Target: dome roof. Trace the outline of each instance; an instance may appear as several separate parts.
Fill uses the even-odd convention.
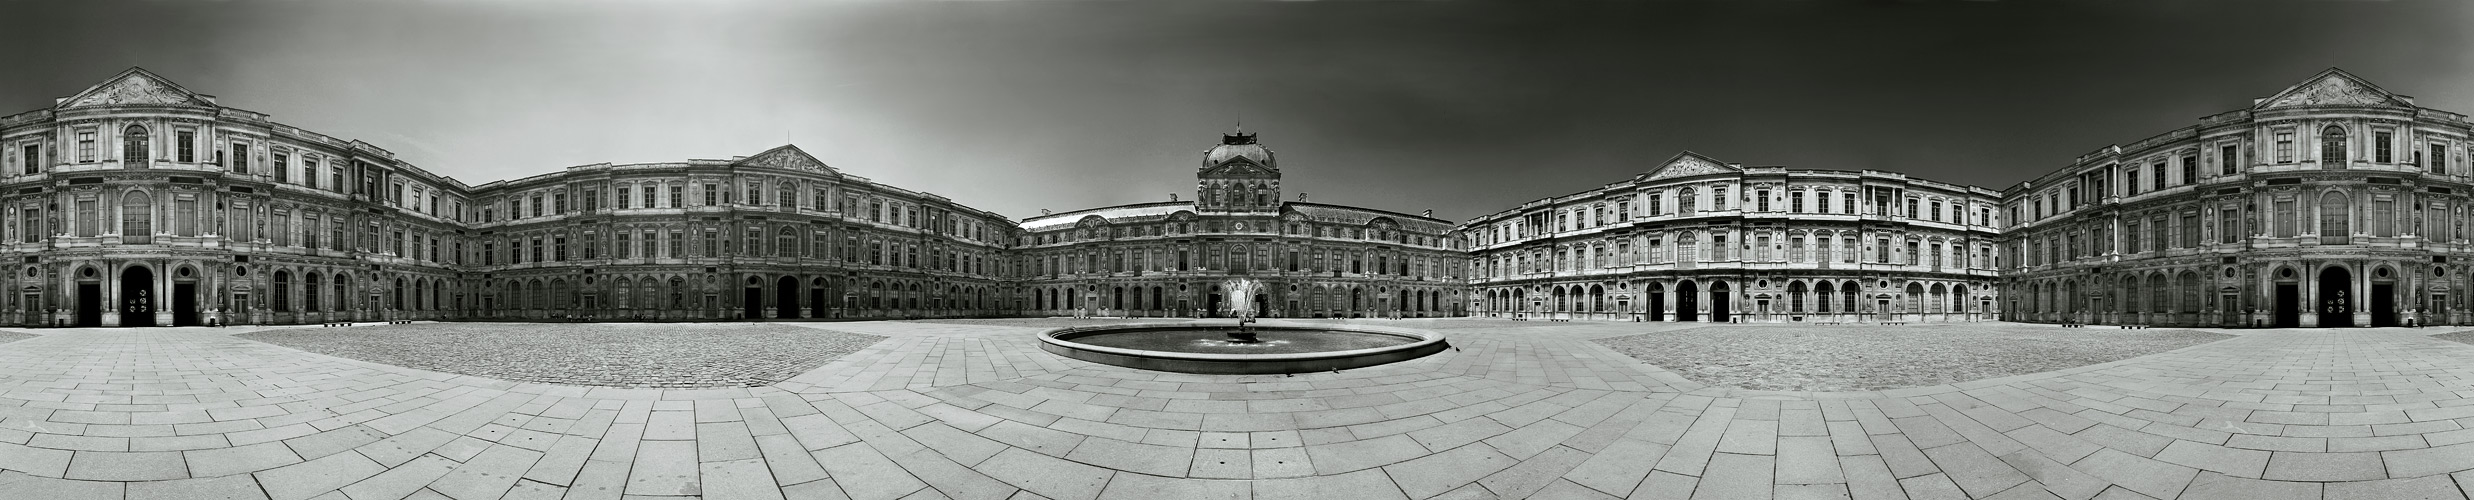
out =
[[[1241,157],[1246,158],[1256,164],[1275,169],[1277,168],[1273,151],[1258,143],[1255,134],[1240,133],[1233,135],[1224,135],[1222,143],[1208,150],[1203,164],[1204,168],[1220,165],[1230,160]]]

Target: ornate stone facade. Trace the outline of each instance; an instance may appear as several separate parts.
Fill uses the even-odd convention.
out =
[[[2244,108],[2203,118],[2196,124],[2123,146],[2109,146],[2078,158],[2069,166],[2003,191],[2006,232],[2013,236],[2003,245],[2005,318],[2016,321],[2241,326],[2382,326],[2408,324],[2466,324],[2474,304],[2461,266],[2470,255],[2466,231],[2469,185],[2469,123],[2463,115],[2426,108],[2343,71],[2333,68]]]
[[[338,139],[269,121],[264,115],[227,107],[142,69],[132,69],[42,109],[0,119],[0,238],[20,262],[3,282],[13,293],[0,294],[0,324],[97,326],[495,318],[692,319],[941,316],[1007,313],[1004,250],[1019,233],[1003,216],[842,173],[789,145],[740,159],[574,167],[555,173],[473,186],[420,169],[368,143]]]
[[[1278,163],[1254,135],[1239,133],[1207,151],[1197,172],[1198,195],[1194,202],[1171,201],[1098,208],[1034,217],[1021,222],[1025,239],[1013,252],[1023,260],[1021,283],[1032,299],[1028,314],[1134,316],[1213,316],[1226,314],[1228,301],[1248,299],[1263,317],[1433,317],[1462,315],[1464,254],[1450,222],[1426,216],[1301,201],[1281,201]],[[1226,283],[1241,276],[1262,285],[1250,298],[1227,296]]]
[[[1911,178],[1892,172],[1743,167],[1684,152],[1635,177],[1581,193],[1538,200],[1472,220],[1459,228],[1470,246],[1472,310],[1489,317],[1740,322],[1973,321],[1995,314],[1993,253],[2000,236],[1989,220],[1998,201],[1994,191]]]

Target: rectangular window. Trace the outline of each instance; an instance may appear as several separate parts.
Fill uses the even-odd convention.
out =
[[[586,260],[598,259],[598,235],[596,231],[585,231],[582,236],[582,258]]]
[[[1892,250],[1889,238],[1881,238],[1876,241],[1875,247],[1876,253],[1873,263],[1888,264],[1893,262],[1891,254]]]
[[[684,256],[684,243],[685,239],[683,230],[674,229],[670,232],[668,240],[668,254],[664,257],[671,258],[680,258]]]
[[[718,184],[710,183],[706,183],[703,190],[705,206],[713,206],[721,203],[720,198],[722,191],[719,189]]]
[[[1663,215],[1662,195],[1658,194],[1649,194],[1647,200],[1647,210],[1651,216]],[[30,152],[33,146],[29,146]],[[29,155],[31,157],[31,151]]]
[[[2233,175],[2238,173],[2238,147],[2234,145],[2225,145],[2220,148],[2220,171],[2222,175]]]
[[[563,214],[568,213],[567,197],[564,191],[551,194],[552,202],[552,210],[549,214]]]
[[[614,190],[616,198],[614,208],[619,209],[631,209],[630,190],[623,188]]]
[[[2153,165],[2153,175],[2150,179],[2150,191],[2162,190],[2166,184],[2167,171],[2165,162],[2160,158]]]
[[[2375,131],[2374,136],[2374,153],[2375,161],[2381,163],[2389,163],[2393,161],[2393,132],[2387,131]]]
[[[2196,152],[2186,153],[2181,158],[2180,170],[2182,177],[2180,181],[2184,184],[2195,184],[2199,180],[2198,173],[2198,156]]]
[[[2275,132],[2275,162],[2280,163],[2293,163],[2295,155],[2294,130],[2290,129],[2282,129]]]
[[[181,130],[176,133],[176,157],[178,162],[185,163],[195,163],[195,150],[196,132],[189,130]]]
[[[2199,246],[2201,241],[2201,229],[2199,213],[2191,210],[2183,215],[2179,229],[2181,233],[2181,248],[2195,248]]]
[[[1756,192],[1756,205],[1757,211],[1764,212],[1770,211],[1770,202],[1769,191],[1765,190],[1760,190]]]
[[[1797,213],[1801,213],[1805,211],[1805,193],[1800,191],[1790,192],[1789,198],[1790,202],[1790,212]]]
[[[277,182],[289,182],[289,178],[290,172],[289,168],[288,155],[280,150],[272,154],[270,166],[275,176]]]
[[[2373,199],[2372,223],[2373,235],[2381,237],[2391,237],[2396,236],[2395,200],[2382,197]]]
[[[2219,228],[2220,243],[2236,243],[2240,235],[2238,210],[2231,208],[2220,209]]]
[[[1728,209],[1728,189],[1724,187],[1713,187],[1711,191],[1712,207],[1712,211],[1724,211]]]
[[[236,144],[231,145],[232,164],[231,168],[232,172],[240,174],[245,174],[249,173],[249,146],[245,144]]]
[[[93,128],[76,131],[78,147],[78,159],[80,163],[96,161],[96,132]]]
[[[2431,174],[2444,175],[2448,172],[2450,158],[2444,144],[2430,144],[2429,149],[2429,155],[2426,168]]]
[[[2139,167],[2129,167],[2124,170],[2127,182],[2125,184],[2127,195],[2136,195],[2139,191],[2141,173]]]
[[[669,193],[669,207],[676,208],[683,207],[684,195],[684,186],[671,186]],[[650,204],[651,188],[647,188],[648,205]]]
[[[582,210],[586,212],[592,212],[599,209],[598,205],[600,200],[598,189],[588,189],[583,192],[582,200],[583,204]]]
[[[703,238],[704,243],[703,248],[703,256],[710,257],[716,257],[721,255],[720,242],[717,229],[708,228],[704,233]]]
[[[38,174],[42,172],[42,162],[40,158],[40,146],[36,144],[27,144],[22,147],[22,164],[24,168],[23,173],[30,175],[34,174]]]

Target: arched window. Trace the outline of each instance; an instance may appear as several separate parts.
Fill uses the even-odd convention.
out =
[[[150,144],[150,137],[146,128],[142,126],[133,124],[124,129],[123,134],[124,151],[122,156],[124,161],[123,165],[127,168],[142,168],[149,162]]]
[[[151,225],[151,199],[147,193],[133,191],[124,194],[122,209],[122,243],[127,244],[150,244],[153,232]]]
[[[2339,244],[2350,244],[2350,205],[2349,198],[2342,192],[2332,191],[2323,194],[2320,205],[2319,221],[2321,241],[2322,245]]]
[[[2323,168],[2343,168],[2347,161],[2347,133],[2343,127],[2332,125],[2323,129],[2321,138],[2322,144],[2322,156],[2321,160]]]

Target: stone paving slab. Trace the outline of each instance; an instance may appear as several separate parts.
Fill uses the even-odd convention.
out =
[[[1776,392],[1705,386],[1601,347],[1591,340],[1681,327],[1675,325],[1581,322],[1531,325],[1448,320],[1379,322],[1446,331],[1457,350],[1394,365],[1294,376],[1217,376],[1150,372],[1077,362],[1038,350],[1033,327],[980,321],[831,323],[829,328],[887,339],[774,385],[719,389],[621,389],[518,382],[419,370],[315,354],[234,337],[245,329],[50,330],[0,346],[0,498],[528,499],[715,498],[1053,498],[1891,498],[2464,498],[2474,476],[2474,347],[2403,329],[2224,331],[2238,338],[2099,365],[1965,383],[1874,392]]]

